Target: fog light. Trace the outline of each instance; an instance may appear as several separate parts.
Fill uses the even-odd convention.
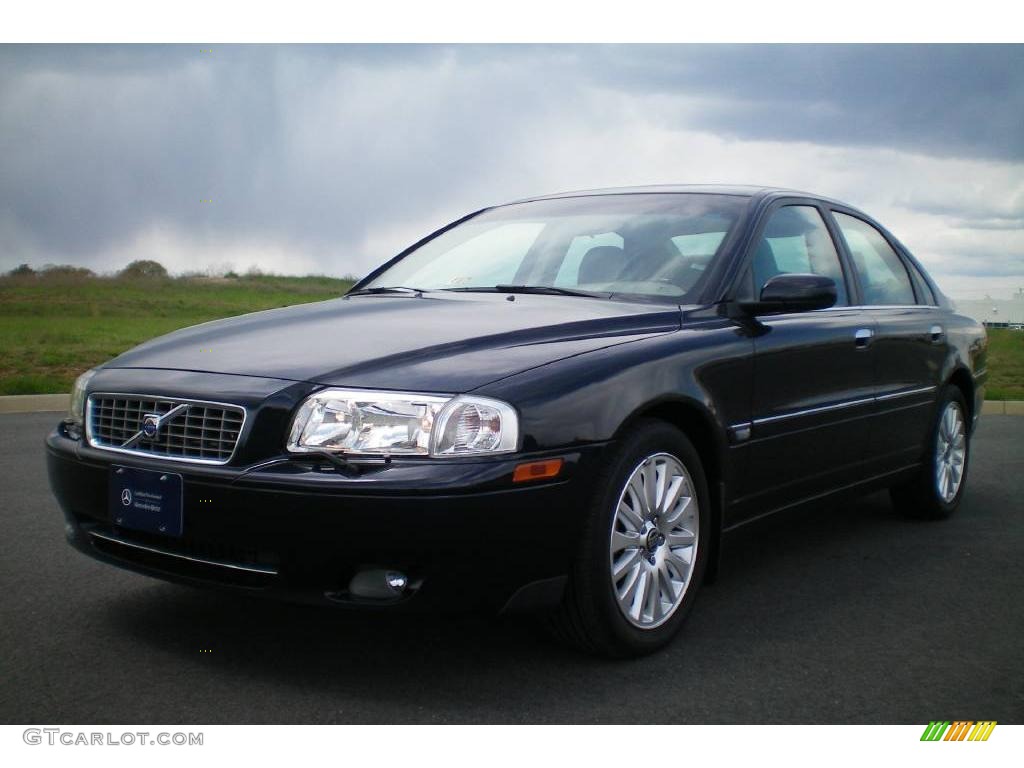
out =
[[[400,592],[404,590],[408,583],[407,577],[403,574],[399,572],[389,571],[386,575],[386,581],[389,587],[393,590]]]
[[[349,593],[355,597],[379,600],[393,599],[402,595],[408,585],[408,577],[403,573],[395,570],[369,569],[358,572],[351,580],[349,586]]]

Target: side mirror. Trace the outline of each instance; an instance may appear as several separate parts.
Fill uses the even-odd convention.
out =
[[[831,307],[837,300],[836,284],[832,278],[820,275],[792,273],[778,275],[769,279],[762,288],[758,301],[740,303],[741,309],[750,315],[759,315],[809,311]]]

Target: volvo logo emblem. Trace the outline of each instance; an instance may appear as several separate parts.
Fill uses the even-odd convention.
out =
[[[179,414],[183,412],[187,413],[190,408],[189,404],[182,403],[163,413],[143,413],[139,426],[139,431],[122,443],[120,448],[132,448],[140,439],[153,440],[157,438],[162,424],[169,423]]]
[[[130,506],[132,501],[132,494],[129,488],[125,488],[121,494],[121,499],[122,505],[126,506]]]
[[[142,419],[141,430],[144,436],[149,439],[156,437],[161,423],[161,416],[158,414],[145,414]]]

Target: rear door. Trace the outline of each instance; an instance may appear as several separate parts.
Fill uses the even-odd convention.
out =
[[[931,427],[938,384],[948,349],[943,311],[938,307],[927,283],[915,273],[913,265],[905,260],[885,234],[871,223],[849,212],[832,210],[833,215],[858,281],[865,313],[870,317],[876,331],[874,343],[874,372],[877,403],[869,440],[868,474],[879,474],[917,463],[922,455]]]
[[[737,501],[739,519],[763,513],[819,494],[854,481],[859,475],[859,464],[864,460],[873,405],[873,323],[857,305],[850,273],[817,205],[783,203],[769,213],[760,235],[754,238],[743,289],[752,299],[770,277],[785,273],[816,273],[835,279],[839,299],[833,308],[759,317],[754,330],[754,389],[749,437],[750,466]]]

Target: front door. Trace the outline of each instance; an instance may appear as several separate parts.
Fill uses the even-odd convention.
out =
[[[819,208],[811,205],[784,205],[770,214],[750,259],[748,290],[758,293],[768,279],[782,273],[815,273],[833,278],[837,286],[837,304],[830,309],[759,317],[754,332],[754,381],[749,438],[749,469],[738,504],[740,518],[754,517],[812,497],[856,481],[865,455],[873,406],[874,325],[863,309],[851,305],[848,279],[839,254]]]

